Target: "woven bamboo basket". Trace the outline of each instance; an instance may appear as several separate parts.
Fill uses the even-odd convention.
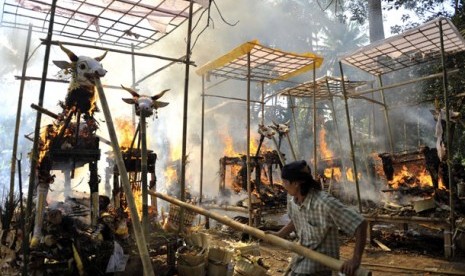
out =
[[[180,223],[180,213],[181,207],[178,206],[170,203],[168,219],[167,223],[168,223],[170,228],[174,230],[178,230]],[[183,223],[183,228],[186,229],[192,227],[194,219],[195,219],[196,215],[197,214],[193,212],[185,209],[184,212]]]

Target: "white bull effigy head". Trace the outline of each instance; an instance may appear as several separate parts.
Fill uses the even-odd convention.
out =
[[[270,127],[268,127],[262,124],[259,124],[259,126],[258,130],[259,134],[267,138],[271,139],[274,135],[276,133],[274,129]]]
[[[141,112],[143,112],[145,116],[151,116],[153,113],[153,111],[166,106],[170,103],[158,101],[164,94],[171,89],[166,89],[159,93],[153,96],[142,95],[138,93],[138,92],[131,88],[125,87],[121,85],[123,89],[129,92],[133,97],[131,98],[121,98],[124,102],[135,105],[137,115],[140,115]]]
[[[65,72],[71,74],[71,80],[68,89],[68,93],[65,100],[65,107],[68,109],[74,106],[82,113],[92,115],[95,108],[95,78],[103,77],[107,72],[103,67],[100,61],[105,57],[107,52],[98,57],[93,58],[85,56],[78,56],[71,51],[60,44],[60,48],[68,55],[70,62],[66,61],[53,61],[54,64],[60,68],[65,70]]]
[[[284,123],[277,123],[273,121],[273,125],[271,126],[270,127],[277,131],[280,136],[287,134],[290,131],[289,126],[290,121],[288,121]]]

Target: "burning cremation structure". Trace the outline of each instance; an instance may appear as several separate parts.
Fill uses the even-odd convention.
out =
[[[92,196],[92,225],[96,224],[98,209],[98,181],[97,162],[100,158],[99,143],[96,133],[97,124],[94,118],[95,104],[95,87],[93,81],[94,76],[103,77],[106,72],[100,63],[106,53],[99,57],[93,59],[88,57],[78,56],[60,44],[61,49],[67,54],[71,62],[59,61],[54,62],[70,72],[72,76],[65,102],[61,103],[63,110],[54,124],[47,126],[41,136],[39,150],[39,158],[36,170],[39,184],[37,193],[36,216],[31,246],[37,246],[42,235],[43,214],[45,206],[45,202],[49,186],[53,182],[54,178],[50,171],[67,167],[71,161],[73,173],[75,167],[89,164],[90,177],[89,184]],[[81,124],[81,115],[85,122]]]
[[[25,82],[31,80],[41,81],[36,124],[31,160],[31,168],[39,167],[39,180],[34,172],[30,174],[26,216],[28,220],[33,217],[32,202],[36,182],[50,184],[53,180],[53,175],[48,173],[55,165],[50,161],[71,162],[73,168],[89,162],[91,175],[90,183],[97,185],[99,181],[96,168],[96,161],[99,157],[99,138],[95,134],[96,125],[92,125],[92,120],[82,120],[75,123],[67,120],[75,113],[79,119],[82,113],[77,109],[70,107],[66,114],[57,114],[57,118],[67,126],[56,133],[55,126],[50,126],[46,132],[48,136],[40,137],[41,118],[47,82],[57,82],[68,83],[64,80],[48,78],[47,74],[50,55],[52,45],[58,45],[58,41],[52,41],[52,36],[56,35],[70,39],[66,42],[61,40],[61,45],[70,45],[129,55],[133,57],[132,68],[128,66],[128,71],[133,69],[133,87],[149,77],[174,64],[179,63],[186,64],[186,70],[192,63],[190,59],[191,52],[187,51],[186,56],[179,59],[144,53],[138,51],[163,39],[186,21],[190,21],[195,13],[209,6],[208,1],[198,0],[189,2],[178,0],[163,0],[147,3],[128,1],[77,1],[59,2],[55,0],[37,1],[33,0],[21,1],[8,0],[3,2],[2,27],[29,30],[22,75],[17,77],[21,82],[14,148],[12,155],[12,174],[9,194],[14,195],[14,183],[15,163],[22,96]],[[26,75],[32,31],[47,34],[42,44],[46,46],[42,77],[35,77]],[[166,60],[171,62],[138,81],[135,80],[135,64],[134,60],[136,56]],[[143,239],[139,239],[135,230],[137,244],[144,269],[148,275],[153,274],[148,259],[148,253],[145,244],[141,246]],[[68,107],[72,106],[77,98],[71,97],[62,105]],[[53,135],[59,137],[60,143],[53,143],[53,148],[48,142]],[[44,192],[39,188],[39,207],[45,201]],[[32,222],[28,221],[24,243],[28,246],[29,228]],[[27,271],[27,246],[25,252],[24,270]],[[104,94],[99,79],[94,82],[100,87],[99,94]],[[107,107],[102,102],[102,107],[107,118]],[[48,154],[41,156],[45,145]],[[133,219],[134,230],[138,224],[137,220]],[[118,86],[107,86],[106,87],[121,89]],[[76,141],[87,144],[78,146]],[[188,80],[186,80],[186,94],[188,89]],[[119,163],[120,172],[125,171]],[[93,109],[94,101],[88,107]],[[127,178],[126,172],[121,178]],[[114,138],[111,143],[115,148]],[[61,139],[68,136],[72,138]],[[89,41],[88,45],[82,44]],[[35,218],[40,220],[41,216]]]
[[[344,157],[342,146],[341,136],[334,103],[334,98],[342,99],[344,95],[342,88],[344,83],[347,90],[354,90],[355,88],[366,84],[366,81],[353,81],[329,76],[325,76],[315,80],[314,82],[309,81],[282,90],[278,92],[279,95],[294,98],[310,99],[312,103],[313,115],[313,139],[313,169],[316,176],[324,180],[328,179],[330,184],[334,181],[348,180],[346,179],[354,180],[353,174],[351,168],[347,167],[348,159]],[[328,103],[334,124],[335,133],[338,147],[337,151],[330,149],[327,142],[326,131],[323,124],[318,125],[318,119],[317,110],[323,108],[322,103]]]
[[[252,186],[252,168],[261,164],[260,157],[257,153],[255,157],[251,151],[251,117],[250,115],[252,102],[260,104],[262,112],[262,119],[261,126],[265,126],[264,119],[265,115],[264,85],[283,81],[310,70],[314,71],[323,63],[323,58],[312,53],[296,54],[286,52],[261,45],[257,40],[253,40],[240,45],[226,54],[204,65],[196,71],[203,78],[202,97],[202,108],[201,169],[200,192],[202,197],[203,182],[204,130],[205,98],[208,96],[215,97],[226,97],[221,95],[206,95],[205,80],[210,80],[211,75],[220,78],[224,81],[233,79],[246,82],[246,99],[230,98],[228,99],[242,101],[246,101],[247,125],[247,130],[244,136],[247,138],[246,143],[246,152],[242,157],[226,156],[220,159],[220,170],[222,174],[225,170],[225,166],[235,163],[241,163],[244,170],[241,171],[244,177],[239,177],[246,180],[243,186],[247,190],[248,198],[247,207],[249,215],[249,225],[254,221],[254,210],[252,202],[252,194],[254,190]],[[251,86],[252,82],[261,84],[261,101],[251,101]],[[277,144],[272,134],[268,138],[273,139],[277,147],[276,152],[281,166],[284,162]],[[260,173],[257,171],[255,179],[255,188],[259,187],[260,180],[258,180]],[[313,80],[315,80],[315,74],[313,74]],[[277,127],[276,123],[272,126]]]
[[[451,123],[448,115],[453,111],[448,109],[450,96],[447,83],[448,74],[456,73],[458,69],[449,70],[445,64],[446,56],[465,51],[465,40],[450,21],[444,18],[438,18],[399,35],[372,44],[357,50],[341,58],[340,63],[341,75],[343,76],[343,65],[349,65],[373,75],[378,79],[378,87],[374,88],[367,87],[358,91],[350,91],[343,85],[346,113],[349,114],[348,99],[353,99],[378,92],[381,100],[371,102],[382,107],[385,116],[385,134],[389,141],[387,149],[376,154],[378,159],[378,173],[391,187],[387,193],[398,188],[392,186],[394,179],[408,171],[409,181],[417,184],[420,171],[429,175],[432,190],[426,196],[440,192],[442,188],[447,190],[449,197],[449,204],[450,212],[448,218],[427,218],[417,215],[413,217],[391,216],[378,216],[366,215],[367,219],[373,223],[378,222],[388,222],[438,224],[444,231],[444,250],[446,256],[452,256],[454,249],[452,234],[455,230],[456,216],[455,208],[456,196],[456,190],[450,168],[441,172],[442,168],[439,161],[444,164],[451,164],[451,158],[452,154],[449,127]],[[412,151],[396,152],[396,146],[390,120],[391,114],[384,92],[391,89],[409,85],[419,81],[442,77],[443,83],[443,96],[437,95],[444,102],[445,110],[444,122],[447,129],[437,137],[446,141],[447,150],[443,153],[444,146],[438,143],[437,152],[431,155],[431,149],[427,147],[418,148]],[[383,85],[383,80],[387,80],[386,76],[401,70],[428,63],[436,62],[440,59],[443,66],[441,73],[421,77],[387,85]],[[348,121],[351,150],[354,153],[354,145],[351,122]],[[439,179],[441,179],[449,182],[442,187]],[[420,164],[423,170],[414,169]],[[438,179],[438,172],[443,176]],[[379,145],[378,149],[382,150],[383,146]]]

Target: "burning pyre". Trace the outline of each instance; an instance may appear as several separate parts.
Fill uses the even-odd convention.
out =
[[[254,207],[263,210],[269,211],[274,210],[278,211],[284,209],[286,205],[286,193],[280,182],[280,178],[277,172],[281,165],[280,158],[276,150],[267,150],[265,146],[261,152],[257,144],[251,143],[251,152],[256,152],[259,154],[250,157],[250,179],[252,194],[251,202]],[[247,192],[247,160],[246,155],[235,153],[233,146],[232,140],[227,136],[224,140],[226,145],[225,154],[219,161],[220,171],[220,192],[224,197],[221,201],[229,203],[231,194],[241,194]],[[246,200],[242,200],[233,204],[245,206],[249,201]],[[256,142],[252,138],[251,141]]]

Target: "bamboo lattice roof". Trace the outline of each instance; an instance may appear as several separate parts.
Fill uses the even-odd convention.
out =
[[[441,57],[440,28],[440,24],[442,24],[444,47],[445,54],[454,54],[465,50],[465,40],[458,30],[449,19],[443,18],[438,18],[398,35],[373,43],[345,56],[341,59],[342,63],[350,65],[374,75],[380,75],[406,68],[412,66],[424,63]]]
[[[78,40],[129,48],[133,44],[135,49],[141,49],[161,40],[172,32],[189,18],[189,1],[179,0],[61,0],[56,3],[53,34]],[[33,24],[33,31],[47,33],[50,20],[50,13],[53,0],[4,0],[1,26],[22,29],[28,29],[29,24]],[[208,0],[194,0],[193,14],[208,6]]]
[[[267,47],[260,44],[257,39],[245,43],[237,47],[228,53],[200,67],[196,72],[199,75],[212,75],[229,79],[248,80],[248,56],[250,53],[250,61],[251,73],[250,80],[258,82],[273,82],[285,80],[298,75],[314,68],[320,67],[324,59],[316,54],[310,53],[296,54]]]
[[[328,100],[335,96],[342,96],[343,92],[342,83],[341,78],[339,78],[328,76],[324,76],[313,81],[309,81],[296,85],[297,86],[287,88],[280,91],[277,94],[281,96],[304,97],[308,97],[311,98],[315,97],[317,101]],[[345,89],[349,92],[353,90],[357,87],[364,85],[368,82],[364,81],[353,81],[345,80],[344,83]]]

